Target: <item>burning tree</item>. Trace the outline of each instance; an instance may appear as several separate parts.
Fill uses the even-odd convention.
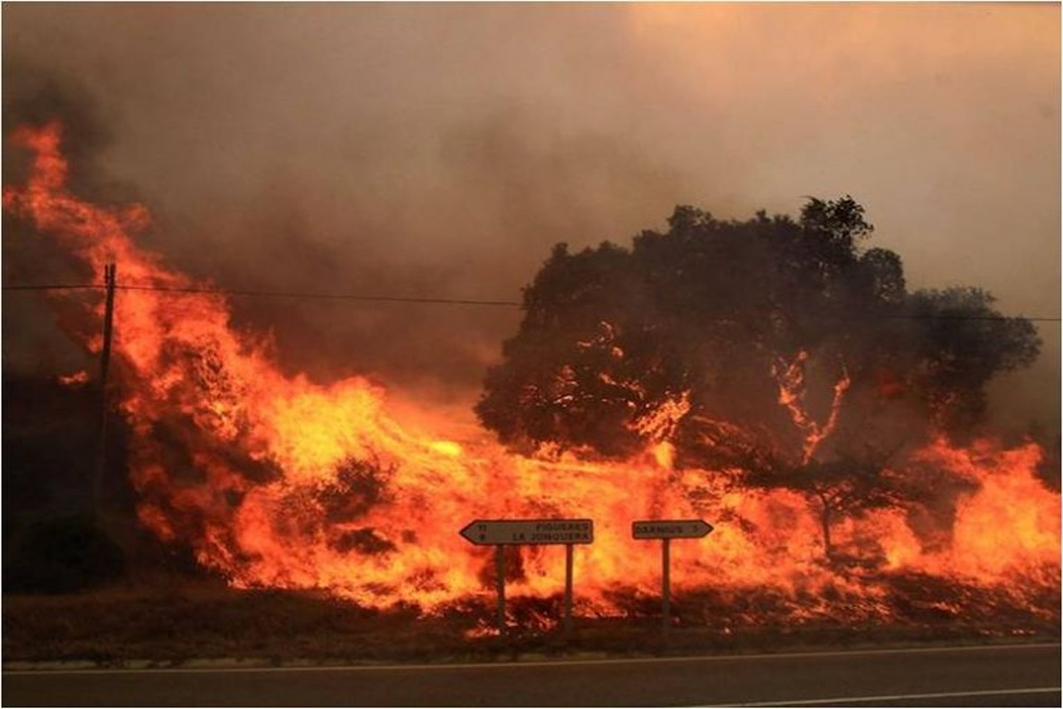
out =
[[[819,602],[833,589],[863,600],[846,611],[853,622],[904,616],[903,603],[881,604],[897,574],[932,574],[953,587],[1018,588],[1015,606],[1043,607],[1016,578],[1059,594],[1059,498],[1034,476],[1044,452],[1032,442],[1009,451],[988,440],[961,446],[940,437],[938,427],[957,433],[978,418],[982,385],[995,373],[1030,361],[1038,346],[1028,322],[998,320],[981,290],[907,293],[899,258],[886,250],[857,248],[871,231],[855,201],[809,202],[799,220],[760,214],[747,222],[723,222],[695,209],[679,208],[667,233],[645,232],[630,250],[607,244],[572,255],[560,245],[525,294],[526,321],[489,377],[479,416],[511,446],[550,454],[522,457],[486,440],[441,441],[432,431],[448,414],[425,407],[422,428],[395,418],[382,387],[356,375],[325,384],[284,372],[271,338],[232,326],[228,300],[137,244],[151,217],[144,205],[94,204],[72,190],[60,123],[18,128],[9,139],[29,157],[25,181],[4,187],[3,210],[33,239],[47,240],[98,279],[116,259],[125,285],[114,302],[115,403],[129,427],[124,456],[138,524],[237,587],[320,589],[374,608],[410,603],[430,614],[490,593],[492,561],[456,534],[455,519],[585,516],[595,520],[594,548],[576,560],[587,613],[623,613],[629,599],[657,588],[659,568],[653,558],[631,553],[630,522],[647,516],[703,516],[717,522],[711,543],[672,560],[687,589],[726,586],[728,598],[746,597],[751,588],[785,600],[773,614],[837,616]],[[840,547],[857,533],[874,536],[882,558],[875,575],[853,576],[814,562],[817,525]],[[548,552],[531,550],[505,571],[515,594],[538,601],[559,592]],[[103,308],[96,293],[69,297],[68,333],[95,354]],[[883,493],[917,496],[921,480],[951,494],[948,504],[879,510]],[[905,450],[902,466],[889,461],[894,450]]]
[[[822,462],[812,459],[799,469],[790,469],[785,471],[756,469],[747,476],[746,481],[766,487],[777,487],[797,491],[809,497],[819,518],[824,556],[829,561],[837,561],[831,533],[833,523],[840,518],[858,516],[873,510],[893,506],[903,501],[903,488],[884,464],[878,461],[848,456]]]
[[[942,431],[957,437],[973,430],[984,412],[985,385],[995,374],[1032,363],[1041,344],[1030,321],[1000,316],[989,293],[972,288],[908,292],[900,256],[890,250],[862,246],[873,231],[862,206],[847,195],[836,200],[809,199],[798,219],[761,213],[746,221],[724,221],[693,207],[676,207],[666,232],[643,231],[628,249],[608,243],[573,254],[560,243],[524,292],[524,319],[516,336],[504,343],[502,363],[489,371],[476,413],[510,447],[525,450],[580,450],[607,457],[625,456],[665,439],[675,446],[679,465],[714,470],[738,468],[759,484],[806,490],[822,509],[825,548],[829,550],[829,518],[884,504],[892,497],[883,463],[887,452],[924,443]],[[871,451],[859,465],[844,456],[842,449]]]

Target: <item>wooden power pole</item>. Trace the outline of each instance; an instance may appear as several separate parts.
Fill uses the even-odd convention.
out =
[[[104,274],[106,290],[103,329],[103,341],[100,360],[101,421],[100,428],[100,452],[97,469],[93,482],[93,503],[97,514],[103,513],[103,503],[104,479],[106,474],[108,459],[108,411],[109,407],[108,386],[108,374],[111,351],[113,324],[113,312],[116,281],[116,263],[105,264]]]

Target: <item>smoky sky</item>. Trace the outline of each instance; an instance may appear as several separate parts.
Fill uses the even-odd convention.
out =
[[[661,228],[675,204],[692,204],[722,217],[746,218],[757,209],[795,214],[807,196],[856,196],[877,228],[871,244],[899,252],[911,287],[981,286],[993,292],[1005,314],[1058,316],[1060,301],[1060,78],[1059,7],[1051,4],[890,5],[140,4],[3,4],[4,128],[53,104],[81,128],[79,156],[93,166],[92,197],[143,200],[157,219],[144,244],[180,268],[227,288],[516,301],[556,241],[579,247],[628,240],[644,228]],[[500,343],[517,329],[517,309],[236,298],[236,324],[273,331],[281,365],[321,380],[361,372],[402,390],[471,404],[486,366],[500,358]],[[1044,353],[1035,367],[994,384],[994,417],[1005,423],[1059,425],[1059,325],[1041,325]],[[19,335],[40,350],[39,324],[13,328],[32,307],[5,297],[5,367]],[[5,281],[30,246],[5,234]]]

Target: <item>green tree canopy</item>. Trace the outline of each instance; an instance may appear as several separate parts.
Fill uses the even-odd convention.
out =
[[[691,206],[676,207],[665,232],[646,231],[635,237],[630,249],[607,243],[575,253],[559,243],[524,292],[524,317],[517,334],[503,344],[503,362],[489,370],[476,411],[482,422],[510,446],[525,451],[545,446],[592,451],[603,456],[626,456],[662,439],[675,444],[680,465],[751,469],[792,469],[840,457],[837,439],[849,450],[875,447],[890,451],[939,431],[955,435],[970,431],[985,413],[985,384],[996,374],[1032,363],[1040,347],[1032,324],[1020,318],[1002,318],[988,293],[972,287],[908,292],[900,256],[889,250],[864,246],[873,231],[860,204],[848,196],[835,200],[809,199],[798,219],[759,212],[752,219],[724,221]]]

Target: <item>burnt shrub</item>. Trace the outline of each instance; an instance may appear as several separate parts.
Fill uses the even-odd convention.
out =
[[[52,517],[30,524],[13,544],[4,561],[3,588],[4,592],[63,593],[84,589],[118,577],[125,570],[125,559],[121,549],[89,514],[70,514]]]

